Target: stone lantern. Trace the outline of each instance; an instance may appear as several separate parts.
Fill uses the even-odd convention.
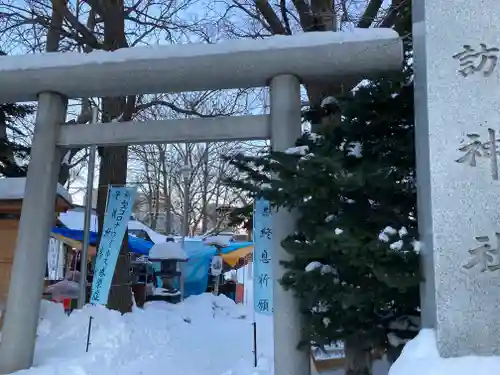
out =
[[[213,294],[219,295],[219,289],[221,284],[223,280],[223,268],[222,249],[230,245],[231,240],[231,236],[226,236],[216,235],[207,237],[203,239],[204,244],[208,246],[214,246],[216,249],[216,254],[212,258],[210,270],[211,274],[215,279],[213,290]]]
[[[149,253],[149,261],[155,263],[160,263],[160,270],[156,272],[156,276],[160,278],[162,282],[162,286],[155,289],[152,295],[147,297],[147,301],[160,300],[173,303],[177,303],[181,301],[183,297],[181,289],[182,289],[183,279],[180,263],[188,261],[188,258],[181,245],[170,239],[163,243],[154,244]]]
[[[146,301],[147,295],[152,294],[154,289],[154,283],[153,276],[154,274],[152,264],[146,257],[141,256],[131,260],[131,268],[132,288],[135,300],[138,307],[142,307]]]

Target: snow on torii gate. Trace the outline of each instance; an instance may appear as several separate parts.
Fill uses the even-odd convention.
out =
[[[0,375],[28,368],[32,365],[47,245],[53,220],[53,210],[60,159],[63,148],[149,143],[198,142],[270,139],[274,150],[284,150],[293,145],[301,132],[300,97],[300,83],[339,82],[347,78],[358,78],[400,68],[403,59],[402,44],[396,32],[388,29],[368,29],[347,33],[325,32],[273,37],[263,40],[230,41],[217,44],[174,45],[123,49],[114,52],[72,53],[57,53],[0,57],[0,103],[38,100],[38,109],[24,199],[0,346]],[[270,86],[270,115],[136,122],[105,123],[95,127],[84,124],[64,125],[68,99],[78,98],[242,88]],[[277,281],[284,271],[279,262],[289,256],[280,246],[280,240],[294,229],[294,221],[288,213],[281,211],[273,216],[274,251],[273,255],[274,299],[275,375],[306,375],[310,373],[309,353],[299,353],[296,348],[301,332],[301,319],[295,300],[290,292],[285,292]]]

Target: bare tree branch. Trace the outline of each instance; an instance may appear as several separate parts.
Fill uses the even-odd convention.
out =
[[[373,23],[381,8],[383,3],[383,0],[370,0],[358,22],[357,25],[358,28],[366,28],[370,27]]]

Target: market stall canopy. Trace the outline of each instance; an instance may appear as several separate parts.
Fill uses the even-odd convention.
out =
[[[208,280],[208,274],[211,260],[217,251],[215,247],[204,244],[201,239],[192,239],[187,239],[184,243],[185,248],[183,249],[188,260],[185,267],[185,288],[186,296],[200,294],[206,291]],[[226,270],[235,269],[240,267],[250,259],[253,249],[253,242],[233,242],[221,249],[221,255],[224,261]],[[83,239],[83,231],[64,228],[53,228],[52,235],[58,239],[62,239],[70,246],[79,250]],[[152,242],[129,235],[128,238],[129,251],[138,254],[148,256],[154,244]],[[98,234],[94,232],[90,232],[90,245],[89,252],[95,254],[96,250],[95,246],[98,238]],[[239,261],[244,258],[244,263]]]
[[[68,241],[75,241],[81,243],[83,240],[83,230],[76,230],[65,228],[59,228],[57,227],[52,229],[53,236],[58,236],[58,238],[65,242],[69,244]],[[153,245],[151,242],[138,238],[128,235],[128,243],[129,251],[135,253],[143,255],[148,255],[150,250]],[[98,234],[94,232],[90,232],[90,245],[95,247],[98,241]],[[77,250],[81,249],[81,245],[76,248]]]
[[[81,251],[83,246],[82,242],[63,235],[58,233],[55,233],[52,231],[50,236],[55,239],[58,240],[77,251]],[[89,257],[92,257],[96,255],[97,251],[95,246],[89,245],[88,253]]]
[[[250,259],[253,253],[253,243],[238,243],[241,247],[235,249],[228,253],[222,254],[223,261],[229,266],[233,269],[235,268],[239,268],[239,265],[244,265],[248,262],[246,261],[241,262],[241,258],[246,260]]]
[[[74,207],[76,208],[60,214],[58,218],[61,223],[67,228],[75,230],[84,230],[84,220],[85,216],[84,207]],[[142,232],[146,234],[153,243],[161,243],[165,242],[167,237],[155,231],[143,223],[132,218],[128,223],[128,229],[131,234],[136,234],[136,237],[140,237],[138,233]],[[98,215],[93,210],[90,220],[90,229],[93,233],[98,231]]]

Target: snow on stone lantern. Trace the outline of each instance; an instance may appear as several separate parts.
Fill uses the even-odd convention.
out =
[[[223,268],[222,249],[230,245],[232,236],[229,236],[216,235],[207,237],[203,240],[204,244],[208,246],[214,246],[216,249],[216,254],[212,258],[210,270],[211,275],[215,278],[213,293],[218,296],[219,292],[219,288],[223,278],[222,276]]]
[[[156,272],[156,276],[160,278],[162,282],[162,286],[155,289],[152,295],[146,299],[150,301],[155,300],[161,300],[174,303],[180,302],[183,298],[181,290],[181,286],[183,283],[183,277],[180,264],[182,262],[186,262],[188,258],[184,250],[180,244],[173,241],[167,241],[167,242],[154,244],[149,253],[149,261],[155,263],[160,263],[160,270]]]

